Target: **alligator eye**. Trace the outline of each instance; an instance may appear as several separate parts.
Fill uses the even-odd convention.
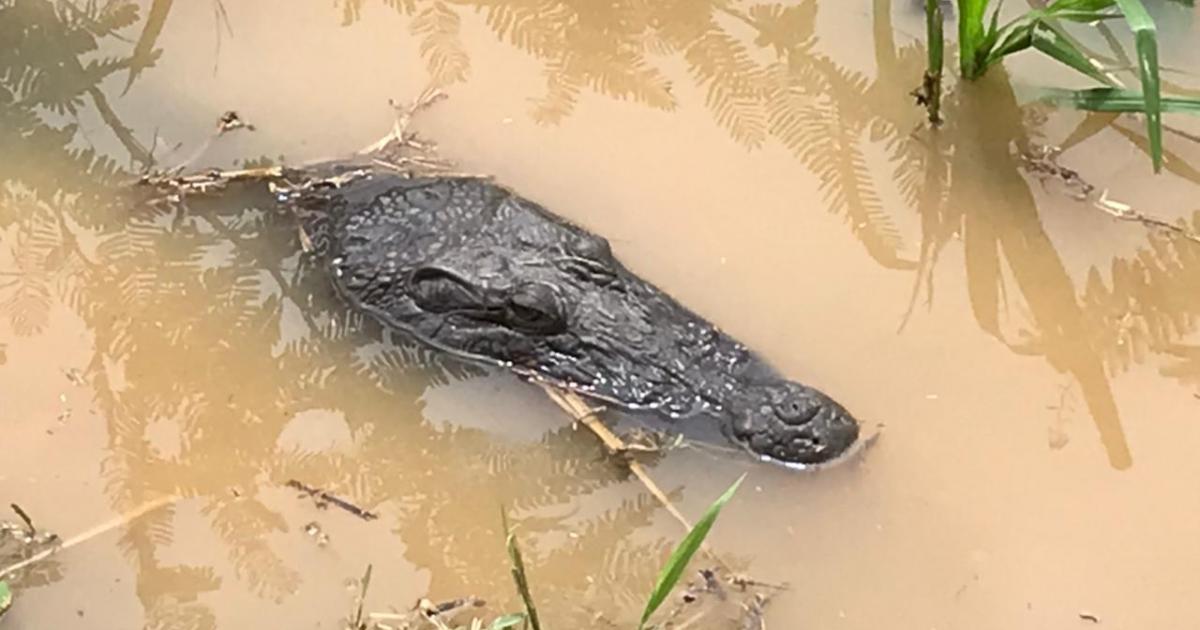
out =
[[[512,328],[533,333],[546,334],[555,334],[566,330],[566,323],[562,306],[552,289],[542,284],[529,284],[516,287],[510,297],[507,309],[508,321]]]
[[[802,425],[812,421],[820,410],[819,405],[809,403],[801,399],[790,397],[775,404],[775,412],[778,417],[786,423],[790,425]]]
[[[592,235],[580,236],[571,246],[572,253],[578,256],[595,261],[606,261],[612,258],[612,254],[610,244],[606,239]]]
[[[478,293],[464,280],[445,270],[433,267],[424,267],[414,271],[409,280],[409,293],[414,303],[425,311],[439,313],[480,308],[481,302]]]
[[[607,287],[611,286],[618,277],[609,243],[603,238],[584,234],[576,237],[565,250],[566,257],[558,261],[559,268],[583,282]]]

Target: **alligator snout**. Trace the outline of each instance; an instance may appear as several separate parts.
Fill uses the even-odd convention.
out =
[[[732,437],[751,451],[763,458],[785,464],[814,464],[828,461],[842,454],[858,439],[859,424],[844,407],[823,393],[811,387],[788,381],[748,387],[741,399],[731,406],[730,410],[733,415]]]

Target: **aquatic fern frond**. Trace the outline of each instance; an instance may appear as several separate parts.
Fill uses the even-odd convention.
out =
[[[423,37],[418,50],[425,60],[432,85],[442,87],[466,80],[470,67],[470,61],[460,38],[461,21],[459,15],[444,3],[439,1],[431,4],[416,15],[410,25],[410,30],[413,34]]]
[[[766,92],[763,82],[764,70],[751,57],[745,46],[731,35],[716,29],[715,27],[693,41],[686,49],[684,57],[697,84],[706,87],[706,103],[720,126],[728,131],[735,140],[749,148],[759,148],[767,136],[767,121],[761,104]]]

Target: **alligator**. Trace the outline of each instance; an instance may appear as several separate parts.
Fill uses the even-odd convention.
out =
[[[554,385],[629,410],[648,410],[673,419],[705,417],[718,422],[725,437],[765,460],[800,467],[828,462],[847,451],[858,440],[859,424],[844,407],[817,389],[784,378],[760,356],[628,269],[614,256],[608,241],[487,178],[467,176],[414,176],[367,168],[335,186],[320,186],[284,199],[300,215],[302,231],[330,272],[337,294],[355,309],[434,348],[474,362],[501,366],[527,379]]]

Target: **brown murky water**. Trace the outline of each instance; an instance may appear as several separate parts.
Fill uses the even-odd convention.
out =
[[[1154,217],[1200,226],[1200,143],[1169,133],[1167,171],[1151,176],[1140,120],[1065,112],[1027,102],[1025,87],[1077,79],[1024,56],[978,85],[949,87],[945,128],[931,135],[907,92],[918,82],[924,58],[915,3],[504,2],[252,1],[142,3],[139,11],[59,8],[44,0],[1,0],[0,13],[0,301],[0,499],[21,504],[41,525],[70,536],[167,494],[180,500],[76,547],[16,579],[17,603],[4,628],[165,628],[338,627],[354,596],[346,585],[374,564],[369,610],[475,593],[495,611],[515,609],[498,510],[507,504],[525,544],[534,592],[553,627],[629,627],[680,529],[537,390],[509,377],[453,365],[346,316],[319,279],[297,269],[295,232],[270,215],[233,202],[171,214],[119,204],[112,170],[151,148],[161,164],[180,164],[204,144],[221,112],[234,108],[257,129],[220,136],[191,168],[261,157],[292,162],[350,153],[389,128],[388,98],[411,99],[432,77],[452,95],[419,122],[465,170],[487,173],[607,237],[630,266],[761,351],[791,377],[822,387],[885,432],[861,464],[801,475],[699,447],[672,451],[651,471],[693,517],[743,471],[750,477],[715,528],[710,543],[747,574],[793,586],[769,607],[768,628],[1090,628],[1092,614],[1107,628],[1196,628],[1200,556],[1200,245],[1108,216],[1019,158],[1027,144],[1064,146],[1060,160],[1109,196]],[[1200,23],[1193,9],[1162,5],[1170,64],[1195,68]],[[379,513],[371,522],[296,496],[290,478],[324,488]],[[158,21],[157,60],[134,43]],[[1169,123],[1195,136],[1200,124],[1172,116]],[[304,529],[312,522],[329,538],[323,547]]]

